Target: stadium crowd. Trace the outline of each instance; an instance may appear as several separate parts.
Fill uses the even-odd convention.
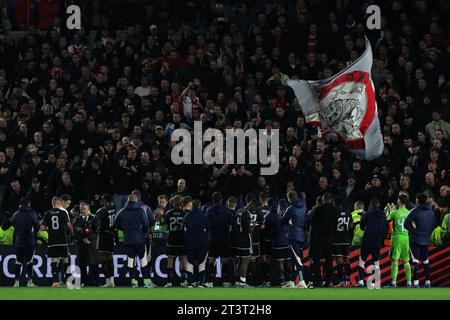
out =
[[[140,191],[141,201],[153,209],[159,208],[162,201],[178,196],[196,198],[206,207],[213,205],[213,194],[219,190],[224,199],[234,198],[238,209],[263,195],[279,201],[295,190],[306,202],[306,208],[311,209],[319,198],[331,194],[344,211],[351,213],[360,200],[366,210],[376,197],[382,210],[388,203],[396,203],[401,192],[413,202],[418,194],[425,193],[440,226],[449,210],[450,192],[450,104],[448,97],[450,82],[450,27],[448,22],[449,6],[445,1],[378,1],[382,11],[381,30],[367,30],[365,9],[372,1],[266,1],[101,1],[17,0],[13,9],[7,1],[1,1],[0,80],[0,187],[2,244],[12,244],[12,216],[24,198],[29,199],[31,208],[41,215],[51,208],[54,197],[61,197],[74,222],[84,209],[94,214],[102,205],[102,195],[108,192],[117,211],[124,207],[134,189]],[[330,77],[350,64],[363,52],[365,35],[370,39],[374,54],[372,74],[384,142],[384,153],[374,161],[367,162],[321,136],[315,128],[307,124],[290,88],[286,84],[286,79],[318,79]],[[178,128],[192,129],[195,120],[201,121],[204,128],[280,129],[280,170],[275,176],[259,176],[259,165],[174,165],[171,161],[171,133]],[[65,7],[73,3],[82,7],[82,30],[66,30]]]

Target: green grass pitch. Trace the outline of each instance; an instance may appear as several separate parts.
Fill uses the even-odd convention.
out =
[[[389,289],[343,288],[297,289],[265,288],[253,288],[249,289],[239,288],[155,288],[149,289],[139,288],[135,289],[123,287],[111,288],[84,288],[77,290],[62,288],[54,289],[45,287],[33,288],[11,288],[1,287],[0,292],[0,300],[46,300],[243,300],[247,299],[264,300],[406,300],[450,300],[450,288],[414,289],[399,288]]]

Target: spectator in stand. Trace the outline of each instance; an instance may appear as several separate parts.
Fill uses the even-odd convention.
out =
[[[0,30],[24,31],[19,35],[5,32],[0,44],[0,181],[1,217],[6,211],[16,212],[19,198],[28,193],[35,199],[43,192],[47,203],[40,208],[32,199],[32,210],[39,211],[50,207],[49,201],[55,194],[68,193],[76,200],[87,199],[93,209],[100,193],[111,192],[118,211],[125,205],[127,195],[136,188],[155,206],[159,195],[180,192],[177,181],[183,181],[190,196],[211,201],[208,187],[238,199],[238,209],[243,205],[246,194],[269,190],[274,199],[284,198],[286,189],[306,193],[307,210],[311,208],[317,196],[329,191],[340,196],[346,210],[352,210],[354,201],[363,200],[367,206],[371,197],[379,197],[382,208],[388,199],[395,199],[399,192],[407,192],[411,200],[422,188],[437,199],[440,188],[448,182],[449,163],[448,159],[450,130],[448,109],[450,36],[443,2],[417,1],[407,5],[398,0],[383,8],[382,30],[365,30],[365,8],[362,4],[327,2],[327,16],[310,1],[300,1],[295,5],[265,1],[259,9],[240,2],[223,12],[226,22],[216,20],[217,14],[208,0],[202,7],[173,10],[159,3],[110,1],[106,7],[97,2],[83,9],[91,19],[82,18],[82,30],[66,30],[65,20],[66,3],[59,0],[24,1],[20,0],[15,13],[1,0],[2,17]],[[370,39],[374,58],[373,73],[379,117],[385,141],[385,153],[377,159],[368,162],[348,152],[336,142],[319,136],[316,129],[307,122],[291,90],[286,84],[287,78],[322,79],[337,73],[364,51],[364,34]],[[175,166],[170,159],[174,143],[170,141],[171,133],[178,128],[193,130],[195,120],[201,120],[203,129],[266,128],[278,129],[280,133],[280,170],[276,175],[259,178],[259,164],[218,164],[211,168],[200,165]],[[428,13],[433,19],[422,19]],[[90,40],[90,32],[98,33]]]

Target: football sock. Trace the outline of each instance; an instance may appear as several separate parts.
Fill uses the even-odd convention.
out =
[[[298,273],[295,266],[292,266],[291,271],[290,277],[289,280],[295,282],[295,281],[297,277]]]
[[[195,266],[187,261],[186,262],[186,278],[189,285],[191,285],[194,281],[194,276]]]
[[[398,269],[398,262],[392,262],[391,269],[391,279],[392,283],[396,283],[397,279]]]
[[[102,263],[101,268],[104,275],[107,280],[110,276],[109,263],[109,261],[105,261],[103,262]]]
[[[15,280],[19,280],[20,278],[21,273],[21,269],[22,265],[20,264],[15,264]]]
[[[197,280],[199,285],[203,285],[205,282],[205,264],[203,263],[199,264],[198,267]]]
[[[152,265],[149,266],[150,277],[151,279],[154,278],[154,269]]]
[[[277,276],[277,278],[279,281],[279,283],[282,283],[284,281],[284,277],[283,262],[282,260],[275,260],[274,267],[274,271]]]
[[[207,268],[208,271],[207,276],[207,282],[214,282],[214,280],[216,275],[215,264],[214,266],[215,260],[211,259],[208,259]]]
[[[407,283],[410,283],[411,281],[411,266],[409,262],[405,262],[407,263],[404,263],[404,269]]]
[[[205,282],[206,271],[207,261],[207,257],[206,255],[204,259],[198,266],[198,280],[199,284],[203,285]]]
[[[192,284],[194,281],[194,274],[192,272],[188,272],[186,273],[187,277],[187,280],[188,284]]]
[[[183,271],[183,272],[180,271],[181,278],[180,276],[181,283],[182,282],[183,282],[187,280],[187,272]]]
[[[310,260],[311,261],[309,266],[308,269],[309,273],[308,274],[308,281],[311,282],[315,282],[315,278],[313,262],[314,261]]]
[[[430,280],[430,267],[429,260],[425,260],[423,263],[424,272],[425,280]]]
[[[65,262],[62,263],[63,266],[62,275],[64,275],[64,281],[65,283],[70,276],[71,274],[70,267],[69,269],[70,264]]]
[[[30,263],[26,264],[26,272],[28,279],[28,280],[32,280],[33,268],[33,263]]]
[[[174,278],[174,269],[172,268],[169,269],[168,267],[167,271],[168,279],[168,283],[172,283]]]
[[[131,280],[132,279],[136,279],[137,281],[138,276],[138,272],[135,266],[131,267],[129,267],[129,272]]]
[[[226,257],[225,259],[221,259],[221,278],[223,282],[226,282],[229,277],[228,275],[229,271],[229,264],[231,263]]]
[[[227,278],[225,278],[227,282],[233,283],[234,282],[235,266],[234,262],[230,259],[228,262],[227,267],[228,271],[227,272]]]
[[[264,282],[269,282],[270,280],[270,264],[268,263],[263,263],[262,266],[263,278]]]
[[[299,280],[300,282],[304,281],[303,272],[303,266],[301,266],[298,271]],[[294,281],[295,283],[295,280]]]
[[[289,260],[288,260],[285,265],[287,267],[284,270],[284,280],[286,281],[291,278],[291,273],[292,265]]]
[[[348,282],[350,281],[350,264],[349,262],[345,262],[343,266],[344,266],[345,281]]]
[[[142,267],[142,274],[144,279],[149,279],[151,278],[150,273],[150,265],[148,264],[144,267]]]
[[[51,264],[53,280],[53,283],[57,283],[59,282],[58,275],[59,271],[58,273],[58,262],[53,262],[52,260]]]
[[[252,285],[256,285],[257,281],[257,265],[256,261],[252,261],[249,266],[249,270],[251,274],[251,281]]]
[[[333,263],[331,259],[325,261],[325,279],[327,284],[328,284],[332,283],[333,273],[333,267],[332,263]]]
[[[364,267],[360,266],[358,268],[359,275],[359,279],[357,280],[361,281],[364,281],[365,279],[365,271]]]
[[[138,275],[137,268],[136,270],[135,262],[133,258],[128,257],[127,262],[127,267],[129,275],[132,280],[132,284],[134,279],[135,280],[136,280]]]
[[[419,279],[420,269],[420,267],[418,263],[417,262],[413,262],[413,267],[414,279],[417,280]]]
[[[261,264],[258,260],[256,263],[255,261],[255,274],[254,272],[255,285],[261,284],[263,282],[264,278],[263,269]]]
[[[107,263],[108,275],[110,277],[114,277],[114,265],[112,260]]]
[[[90,274],[90,279],[93,284],[96,285],[98,284],[99,276],[99,269],[97,264],[91,264],[90,266],[89,264]]]
[[[336,266],[337,271],[339,279],[340,282],[344,281],[344,268],[343,263],[338,263]]]

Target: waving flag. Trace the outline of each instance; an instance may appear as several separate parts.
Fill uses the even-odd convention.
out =
[[[373,83],[371,79],[372,55],[370,43],[366,37],[366,48],[363,54],[353,63],[346,68],[330,78],[317,81],[303,80],[288,80],[287,84],[293,89],[307,121],[313,125],[320,128],[322,135],[333,133],[337,135],[347,149],[369,160],[375,159],[382,154],[384,146],[377,114],[377,108]]]

